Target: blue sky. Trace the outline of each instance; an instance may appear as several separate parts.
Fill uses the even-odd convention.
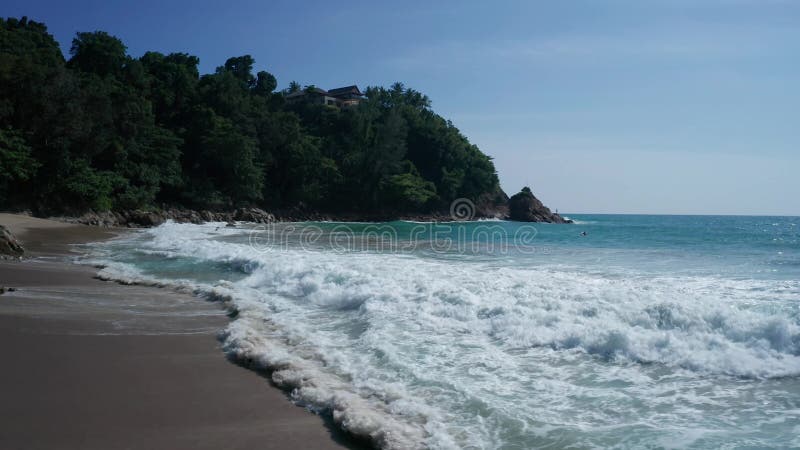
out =
[[[503,188],[510,194],[527,184],[547,204],[564,212],[800,215],[800,2],[775,0],[571,1],[390,2],[216,1],[5,1],[1,12],[8,17],[24,15],[46,23],[66,52],[75,31],[105,30],[121,38],[135,57],[148,50],[186,52],[200,56],[202,72],[209,72],[233,55],[252,54],[259,69],[275,74],[282,88],[292,80],[328,88],[349,84],[386,85],[398,80],[429,95],[437,112],[448,118],[495,160]]]

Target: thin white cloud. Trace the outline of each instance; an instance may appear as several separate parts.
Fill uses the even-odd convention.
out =
[[[614,30],[606,33],[561,35],[520,39],[456,40],[446,40],[410,48],[407,52],[387,59],[385,63],[396,68],[415,70],[422,68],[435,69],[451,69],[455,66],[468,65],[491,66],[500,63],[515,65],[545,63],[556,61],[577,63],[624,58],[670,59],[713,58],[737,58],[789,45],[797,46],[799,32],[794,28],[782,27],[759,28],[753,27],[715,26],[707,24],[682,24],[660,29],[643,28],[627,30]]]

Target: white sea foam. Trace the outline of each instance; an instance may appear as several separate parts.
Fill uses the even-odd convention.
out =
[[[800,376],[800,285],[797,281],[741,280],[706,277],[605,276],[556,268],[499,267],[493,263],[467,260],[457,263],[405,255],[262,249],[257,253],[247,243],[245,230],[168,223],[134,238],[125,251],[212,262],[249,261],[249,268],[236,281],[200,282],[188,277],[164,279],[138,268],[135,262],[121,262],[104,257],[103,277],[129,282],[168,285],[188,290],[199,290],[226,302],[239,313],[224,333],[225,351],[270,372],[275,383],[291,390],[296,400],[315,409],[330,412],[335,421],[354,434],[366,436],[382,447],[489,448],[525,442],[531,445],[597,446],[590,432],[617,426],[620,434],[653,426],[686,430],[693,443],[713,436],[720,423],[707,423],[704,428],[692,428],[709,408],[718,409],[721,420],[736,420],[736,393],[750,390],[753,380]],[[758,412],[743,427],[758,426],[775,417],[767,412]]]
[[[573,220],[573,224],[582,225],[589,225],[598,223],[596,221],[584,220],[572,219],[568,217],[564,216],[565,219]]]

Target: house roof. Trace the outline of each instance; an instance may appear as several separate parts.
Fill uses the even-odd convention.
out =
[[[353,85],[344,87],[336,88],[327,91],[318,87],[311,88],[310,92],[306,89],[302,89],[285,95],[287,99],[301,98],[310,93],[319,95],[324,95],[334,97],[338,97],[348,95],[355,95],[360,97],[364,95],[358,88],[356,85]]]
[[[305,96],[308,93],[306,89],[302,89],[286,95],[286,98],[292,98]],[[311,89],[312,93],[326,95],[328,95],[328,92],[322,89],[315,87]]]
[[[355,94],[360,96],[363,95],[355,84],[350,86],[342,87],[331,89],[327,92],[333,96],[345,94]]]

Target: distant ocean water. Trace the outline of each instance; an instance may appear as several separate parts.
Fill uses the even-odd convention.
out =
[[[800,447],[800,217],[572,215],[576,225],[526,224],[490,221],[431,224],[396,222],[385,224],[304,223],[227,228],[222,224],[167,224],[93,246],[89,262],[105,264],[102,277],[186,289],[224,301],[236,314],[224,333],[225,351],[273,371],[274,382],[292,390],[296,401],[331,415],[345,428],[388,448],[561,448],[565,447],[676,448]]]

